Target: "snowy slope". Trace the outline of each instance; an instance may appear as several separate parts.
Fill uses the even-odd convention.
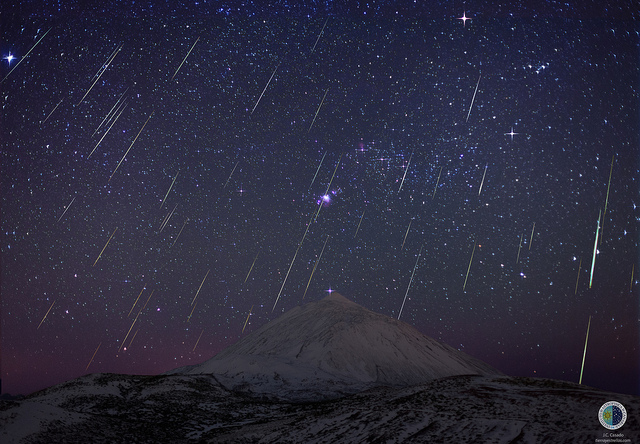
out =
[[[291,310],[200,365],[181,368],[169,373],[188,374],[215,374],[219,381],[228,388],[292,399],[327,398],[360,391],[373,386],[408,386],[427,382],[444,377],[460,375],[500,375],[498,371],[486,364],[424,335],[406,323],[368,310],[333,292],[321,301],[308,303]]]

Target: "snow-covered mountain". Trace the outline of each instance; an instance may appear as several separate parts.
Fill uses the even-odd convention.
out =
[[[249,335],[202,364],[176,369],[170,374],[213,374],[226,388],[294,400],[331,398],[350,393],[354,393],[376,386],[402,387],[425,383],[439,378],[461,375],[500,375],[494,368],[455,349],[426,336],[406,323],[368,310],[336,293],[332,293],[320,301],[298,306]]]
[[[487,365],[423,335],[405,323],[372,312],[334,293],[321,301],[298,306],[202,364],[174,370],[171,374],[153,376],[92,374],[37,392],[19,401],[0,400],[0,443],[49,443],[53,442],[156,443],[197,442],[251,443],[488,442],[579,442],[592,443],[609,431],[600,425],[597,414],[604,403],[615,399],[627,408],[627,422],[621,430],[625,437],[640,438],[640,397],[610,393],[563,381],[506,377]]]

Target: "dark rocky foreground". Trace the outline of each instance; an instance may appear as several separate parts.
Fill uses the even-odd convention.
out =
[[[530,442],[577,443],[593,443],[607,432],[597,420],[600,405],[612,400],[623,403],[628,413],[627,423],[618,431],[633,442],[640,442],[640,397],[606,392],[562,381],[525,378],[468,376],[448,377],[417,386],[404,388],[380,387],[358,394],[327,401],[299,403],[257,397],[227,390],[212,375],[181,375],[141,376],[98,374],[80,378],[34,394],[20,401],[2,401],[0,413],[0,441],[34,443],[75,442],[110,443],[214,442],[237,443],[299,443],[378,442],[382,443],[441,442],[526,443]]]

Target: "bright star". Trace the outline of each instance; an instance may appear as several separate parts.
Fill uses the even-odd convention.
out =
[[[463,26],[467,27],[466,26],[466,22],[467,20],[471,20],[471,19],[466,17],[466,10],[463,14],[463,16],[457,19],[464,21],[463,22]]]
[[[9,55],[4,57],[4,59],[6,59],[9,65],[10,65],[13,59],[15,59],[15,58],[10,52]]]
[[[518,134],[520,134],[513,131],[513,127],[511,127],[511,131],[508,133],[504,133],[504,135],[509,135],[511,137],[511,141],[513,141],[513,136]]]

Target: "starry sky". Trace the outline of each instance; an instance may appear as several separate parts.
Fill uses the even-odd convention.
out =
[[[604,389],[639,394],[638,231],[639,26],[637,12],[629,5],[603,10],[585,2],[581,10],[548,1],[538,10],[514,10],[485,2],[450,2],[425,7],[413,2],[374,2],[347,7],[314,1],[305,5],[204,2],[178,7],[125,2],[106,10],[27,2],[2,12],[1,56],[1,199],[2,392],[25,394],[90,372],[154,373],[201,362],[295,306],[336,291],[367,308],[403,320],[425,333],[511,374],[579,381],[587,328],[589,333],[582,383]]]

